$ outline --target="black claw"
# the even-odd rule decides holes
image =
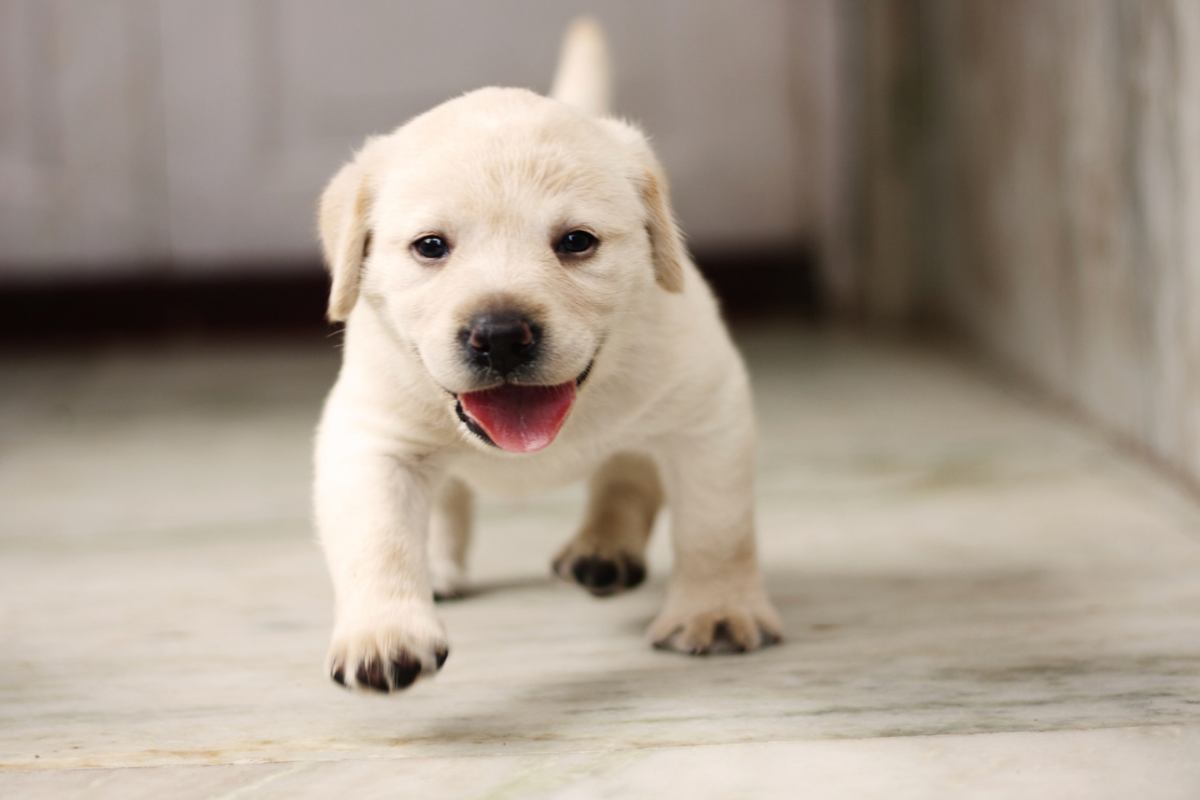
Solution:
[[[435,655],[437,668],[440,670],[448,658],[449,651],[445,648],[441,648],[436,651]]]
[[[638,586],[645,580],[646,574],[646,570],[644,566],[641,562],[630,559],[625,562],[625,570],[623,583],[626,588],[632,588]]]
[[[331,674],[332,680],[338,684],[344,687],[346,686],[343,665],[337,664]]]
[[[356,672],[356,678],[359,685],[378,691],[386,693],[389,689],[382,665],[379,661],[361,662]]]
[[[419,661],[411,658],[407,652],[403,652],[392,660],[391,669],[393,686],[398,689],[406,688],[415,682],[421,671],[421,665]]]
[[[780,635],[760,629],[760,634],[761,632],[763,646],[769,646],[778,644],[782,641],[782,637]]]

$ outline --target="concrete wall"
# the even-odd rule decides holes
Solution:
[[[863,30],[864,174],[857,206],[862,225],[852,306],[874,318],[905,320],[938,317],[1053,394],[1074,404],[1103,425],[1143,445],[1169,464],[1200,481],[1200,5],[1190,0],[1011,0],[969,3],[952,0],[865,5]]]

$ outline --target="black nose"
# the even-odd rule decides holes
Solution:
[[[510,311],[481,313],[472,319],[462,337],[468,361],[479,368],[488,369],[504,377],[536,359],[541,329],[519,313]]]

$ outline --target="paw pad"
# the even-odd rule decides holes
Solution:
[[[584,555],[571,558],[560,558],[554,565],[554,570],[561,578],[572,579],[596,596],[608,596],[637,586],[645,580],[646,570],[642,562],[634,557],[619,554],[614,559],[596,555]]]
[[[407,650],[403,649],[383,660],[375,656],[370,656],[362,660],[350,671],[353,676],[353,684],[348,682],[346,664],[341,661],[334,662],[330,668],[330,677],[334,682],[347,689],[355,688],[385,693],[406,689],[422,677],[423,667],[421,660]],[[448,648],[440,647],[433,654],[436,670],[440,670],[448,658]]]

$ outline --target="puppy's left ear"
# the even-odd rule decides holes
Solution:
[[[641,192],[647,215],[647,228],[650,239],[657,283],[668,292],[680,293],[683,288],[683,265],[687,255],[682,232],[674,218],[669,198],[669,192],[665,175],[661,167],[651,153],[652,163],[648,166],[641,181]]]
[[[682,232],[675,219],[670,201],[668,183],[663,169],[642,132],[632,125],[615,119],[604,120],[632,153],[634,164],[632,179],[639,191],[645,210],[645,222],[650,241],[656,281],[665,291],[677,293],[683,290],[684,265],[688,257]]]
[[[331,322],[346,321],[357,300],[363,267],[370,245],[369,218],[373,199],[369,179],[368,166],[371,146],[369,142],[352,161],[343,166],[326,187],[319,201],[318,225],[325,262],[331,276],[331,284],[327,315]]]

